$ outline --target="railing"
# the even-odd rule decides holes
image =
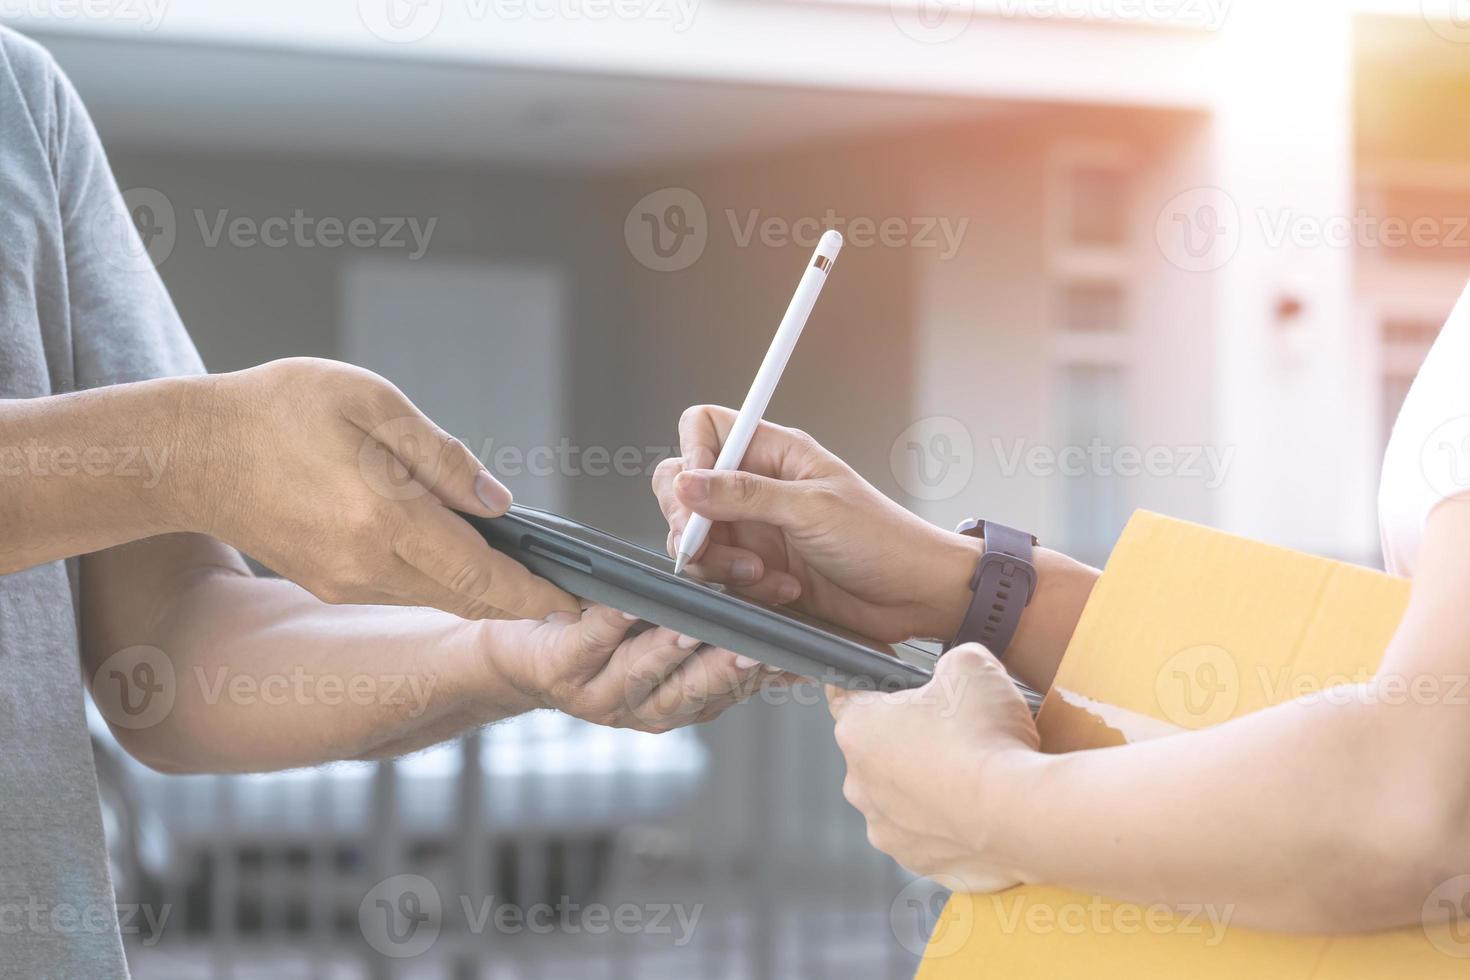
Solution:
[[[449,747],[395,762],[346,765],[268,777],[165,777],[126,765],[127,790],[142,811],[136,833],[153,837],[140,893],[119,900],[148,906],[162,930],[124,935],[136,980],[252,978],[689,978],[897,978],[910,976],[938,906],[934,895],[868,846],[862,820],[841,798],[843,770],[819,688],[806,684],[777,689],[702,728],[657,737],[595,729],[547,711],[492,728]]]

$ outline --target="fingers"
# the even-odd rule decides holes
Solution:
[[[836,721],[849,705],[849,692],[835,685],[825,684],[824,689],[830,714]]]
[[[686,567],[689,573],[700,580],[734,586],[742,594],[761,602],[777,605],[793,602],[801,596],[802,590],[799,580],[786,571],[768,570],[759,556],[743,548],[712,543],[707,545],[699,559]],[[670,548],[676,547],[678,539],[671,537]]]
[[[965,675],[998,672],[1002,676],[1007,676],[1004,666],[989,650],[979,643],[968,643],[951,649],[940,658],[934,672],[936,678],[957,678]]]
[[[714,647],[705,647],[686,659],[633,710],[642,723],[656,730],[664,730],[691,723],[705,715],[716,715],[725,708],[746,696],[744,689],[749,681],[763,673],[761,666],[743,669],[736,665],[734,653]]]
[[[692,572],[702,579],[731,585],[746,586],[756,583],[765,575],[764,562],[754,553],[742,548],[709,542],[702,550],[698,560],[690,566]],[[679,537],[678,533],[671,533],[670,548],[678,549]]]
[[[541,619],[556,611],[581,612],[578,600],[546,581],[535,576],[514,560],[492,549],[468,523],[432,498],[420,498],[405,502],[410,519],[394,533],[392,545],[398,556],[460,600],[462,609],[473,612],[496,609],[514,618]],[[463,615],[461,609],[447,610]]]
[[[674,534],[682,532],[687,524],[690,514],[687,508],[680,504],[673,490],[675,477],[684,469],[683,459],[671,458],[661,461],[655,469],[652,482],[653,490],[661,511],[670,529],[670,538],[668,543],[671,557],[673,556]]]
[[[784,528],[798,527],[807,523],[822,508],[818,497],[820,484],[803,482],[787,482],[744,471],[689,470],[679,474],[674,481],[674,492],[679,504],[714,521],[760,521]]]
[[[579,682],[585,683],[596,677],[608,664],[638,619],[606,606],[592,606],[582,613],[579,628],[579,642],[566,663],[568,673]]]
[[[608,683],[613,683],[611,675],[619,674],[616,680],[624,704],[635,713],[651,694],[662,686],[700,645],[698,640],[664,628],[659,628],[641,635],[629,645],[626,654],[621,660],[610,663],[607,672],[609,676]]]
[[[732,705],[743,703],[756,695],[769,678],[769,674],[760,670],[751,670],[743,681],[727,697],[711,702],[693,718],[692,724],[701,725],[716,720]]]
[[[920,689],[889,691],[863,687],[852,689],[846,689],[825,683],[824,688],[830,713],[835,721],[840,722],[845,716],[860,712],[862,708],[883,705],[900,705],[909,701],[916,697]]]
[[[806,470],[824,459],[835,460],[803,432],[761,420],[740,463],[740,469],[786,480],[799,479],[807,475]],[[711,469],[737,417],[735,410],[719,406],[701,405],[688,408],[680,418],[679,428],[683,469]]]
[[[452,509],[492,518],[504,514],[512,504],[512,494],[479,461],[469,449],[427,417],[396,388],[384,381],[380,390],[376,390],[363,420],[353,420],[385,448],[403,467],[411,478]]]
[[[636,619],[605,607],[593,606],[577,620],[560,625],[557,656],[539,658],[537,662],[551,671],[538,681],[555,707],[599,724],[658,732],[716,717],[729,706],[750,696],[769,675],[759,664],[741,666],[733,652],[701,646],[698,640],[662,627],[629,636]]]
[[[678,423],[682,461],[685,468],[706,469],[714,466],[719,452],[736,418],[736,412],[720,406],[703,405],[690,407],[683,412]]]

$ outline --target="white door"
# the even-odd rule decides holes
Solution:
[[[514,492],[519,502],[561,511],[567,499],[565,421],[565,285],[561,271],[553,267],[435,259],[414,261],[367,256],[346,263],[342,276],[340,348],[343,359],[373,370],[392,381],[429,416],[468,445]]]

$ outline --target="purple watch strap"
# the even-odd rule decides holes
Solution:
[[[958,532],[985,540],[985,549],[971,581],[974,597],[951,647],[973,642],[981,644],[1001,659],[1013,638],[1025,608],[1036,589],[1036,572],[1032,561],[1036,539],[1031,535],[994,522],[976,521],[961,525]]]

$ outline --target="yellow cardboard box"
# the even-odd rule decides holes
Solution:
[[[1130,521],[1095,588],[1038,718],[1045,751],[1056,752],[1102,747],[1213,725],[1334,684],[1370,678],[1407,605],[1409,583],[1368,569],[1277,548],[1141,511]],[[1228,916],[1203,909],[1177,914],[1053,888],[1021,887],[995,895],[953,896],[931,937],[918,980],[1053,978],[1343,980],[1470,978],[1470,936],[1450,925],[1339,937],[1270,934],[1228,925]]]

